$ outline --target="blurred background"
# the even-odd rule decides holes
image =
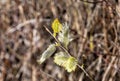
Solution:
[[[48,46],[55,41],[53,37],[45,30],[44,26],[48,27],[48,28],[52,33],[51,24],[55,18],[59,19],[61,23],[67,22],[70,26],[70,31],[72,36],[74,40],[70,43],[69,48],[69,52],[76,58],[77,58],[80,65],[84,65],[85,70],[88,72],[95,81],[120,81],[120,0],[0,0],[0,81],[91,81],[84,73],[80,68],[77,68],[75,72],[69,73],[63,68],[56,65],[53,61],[53,56],[48,59],[42,64],[37,63],[37,61]]]

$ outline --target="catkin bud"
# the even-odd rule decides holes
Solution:
[[[52,45],[48,45],[50,46],[43,52],[41,58],[37,61],[41,64],[42,63],[48,58],[56,51],[56,47],[55,44],[50,44]]]
[[[63,24],[63,26],[61,32],[60,31],[58,35],[58,39],[65,47],[66,48],[67,48],[69,44],[72,40],[72,39],[69,32],[69,25],[67,23]]]

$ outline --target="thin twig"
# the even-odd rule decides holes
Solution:
[[[87,76],[88,76],[91,81],[94,81],[92,78],[86,71],[83,67],[78,64],[77,65],[78,67],[83,70],[86,75]]]

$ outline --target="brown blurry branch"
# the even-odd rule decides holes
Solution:
[[[30,24],[34,24],[38,22],[40,22],[47,21],[47,22],[51,20],[47,19],[43,19],[39,18],[41,19],[36,20],[38,19],[33,19],[27,20],[24,22],[19,24],[14,28],[12,28],[8,29],[7,34],[12,33],[19,30],[26,25]]]
[[[80,1],[88,3],[96,4],[97,3],[101,3],[105,0],[97,1],[92,1],[84,0],[80,0]]]

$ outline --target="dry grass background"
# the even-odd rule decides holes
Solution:
[[[84,64],[85,69],[92,77],[96,81],[120,81],[120,0],[105,0],[101,1],[93,0],[88,0],[92,2],[83,2],[86,0],[1,0],[0,3],[0,81],[57,81],[91,81],[84,73],[81,69],[77,68],[75,72],[68,73],[62,68],[53,63],[53,58],[49,58],[44,64],[39,65],[36,61],[40,56],[43,51],[47,48],[50,43],[55,42],[51,35],[44,29],[43,25],[47,26],[51,31],[51,23],[55,18],[59,18],[60,22],[68,22],[70,26],[71,33],[74,39],[71,43],[69,47],[69,51],[73,56],[77,58],[80,64]],[[94,48],[90,50],[90,44],[93,43]],[[93,39],[89,38],[93,37]]]

